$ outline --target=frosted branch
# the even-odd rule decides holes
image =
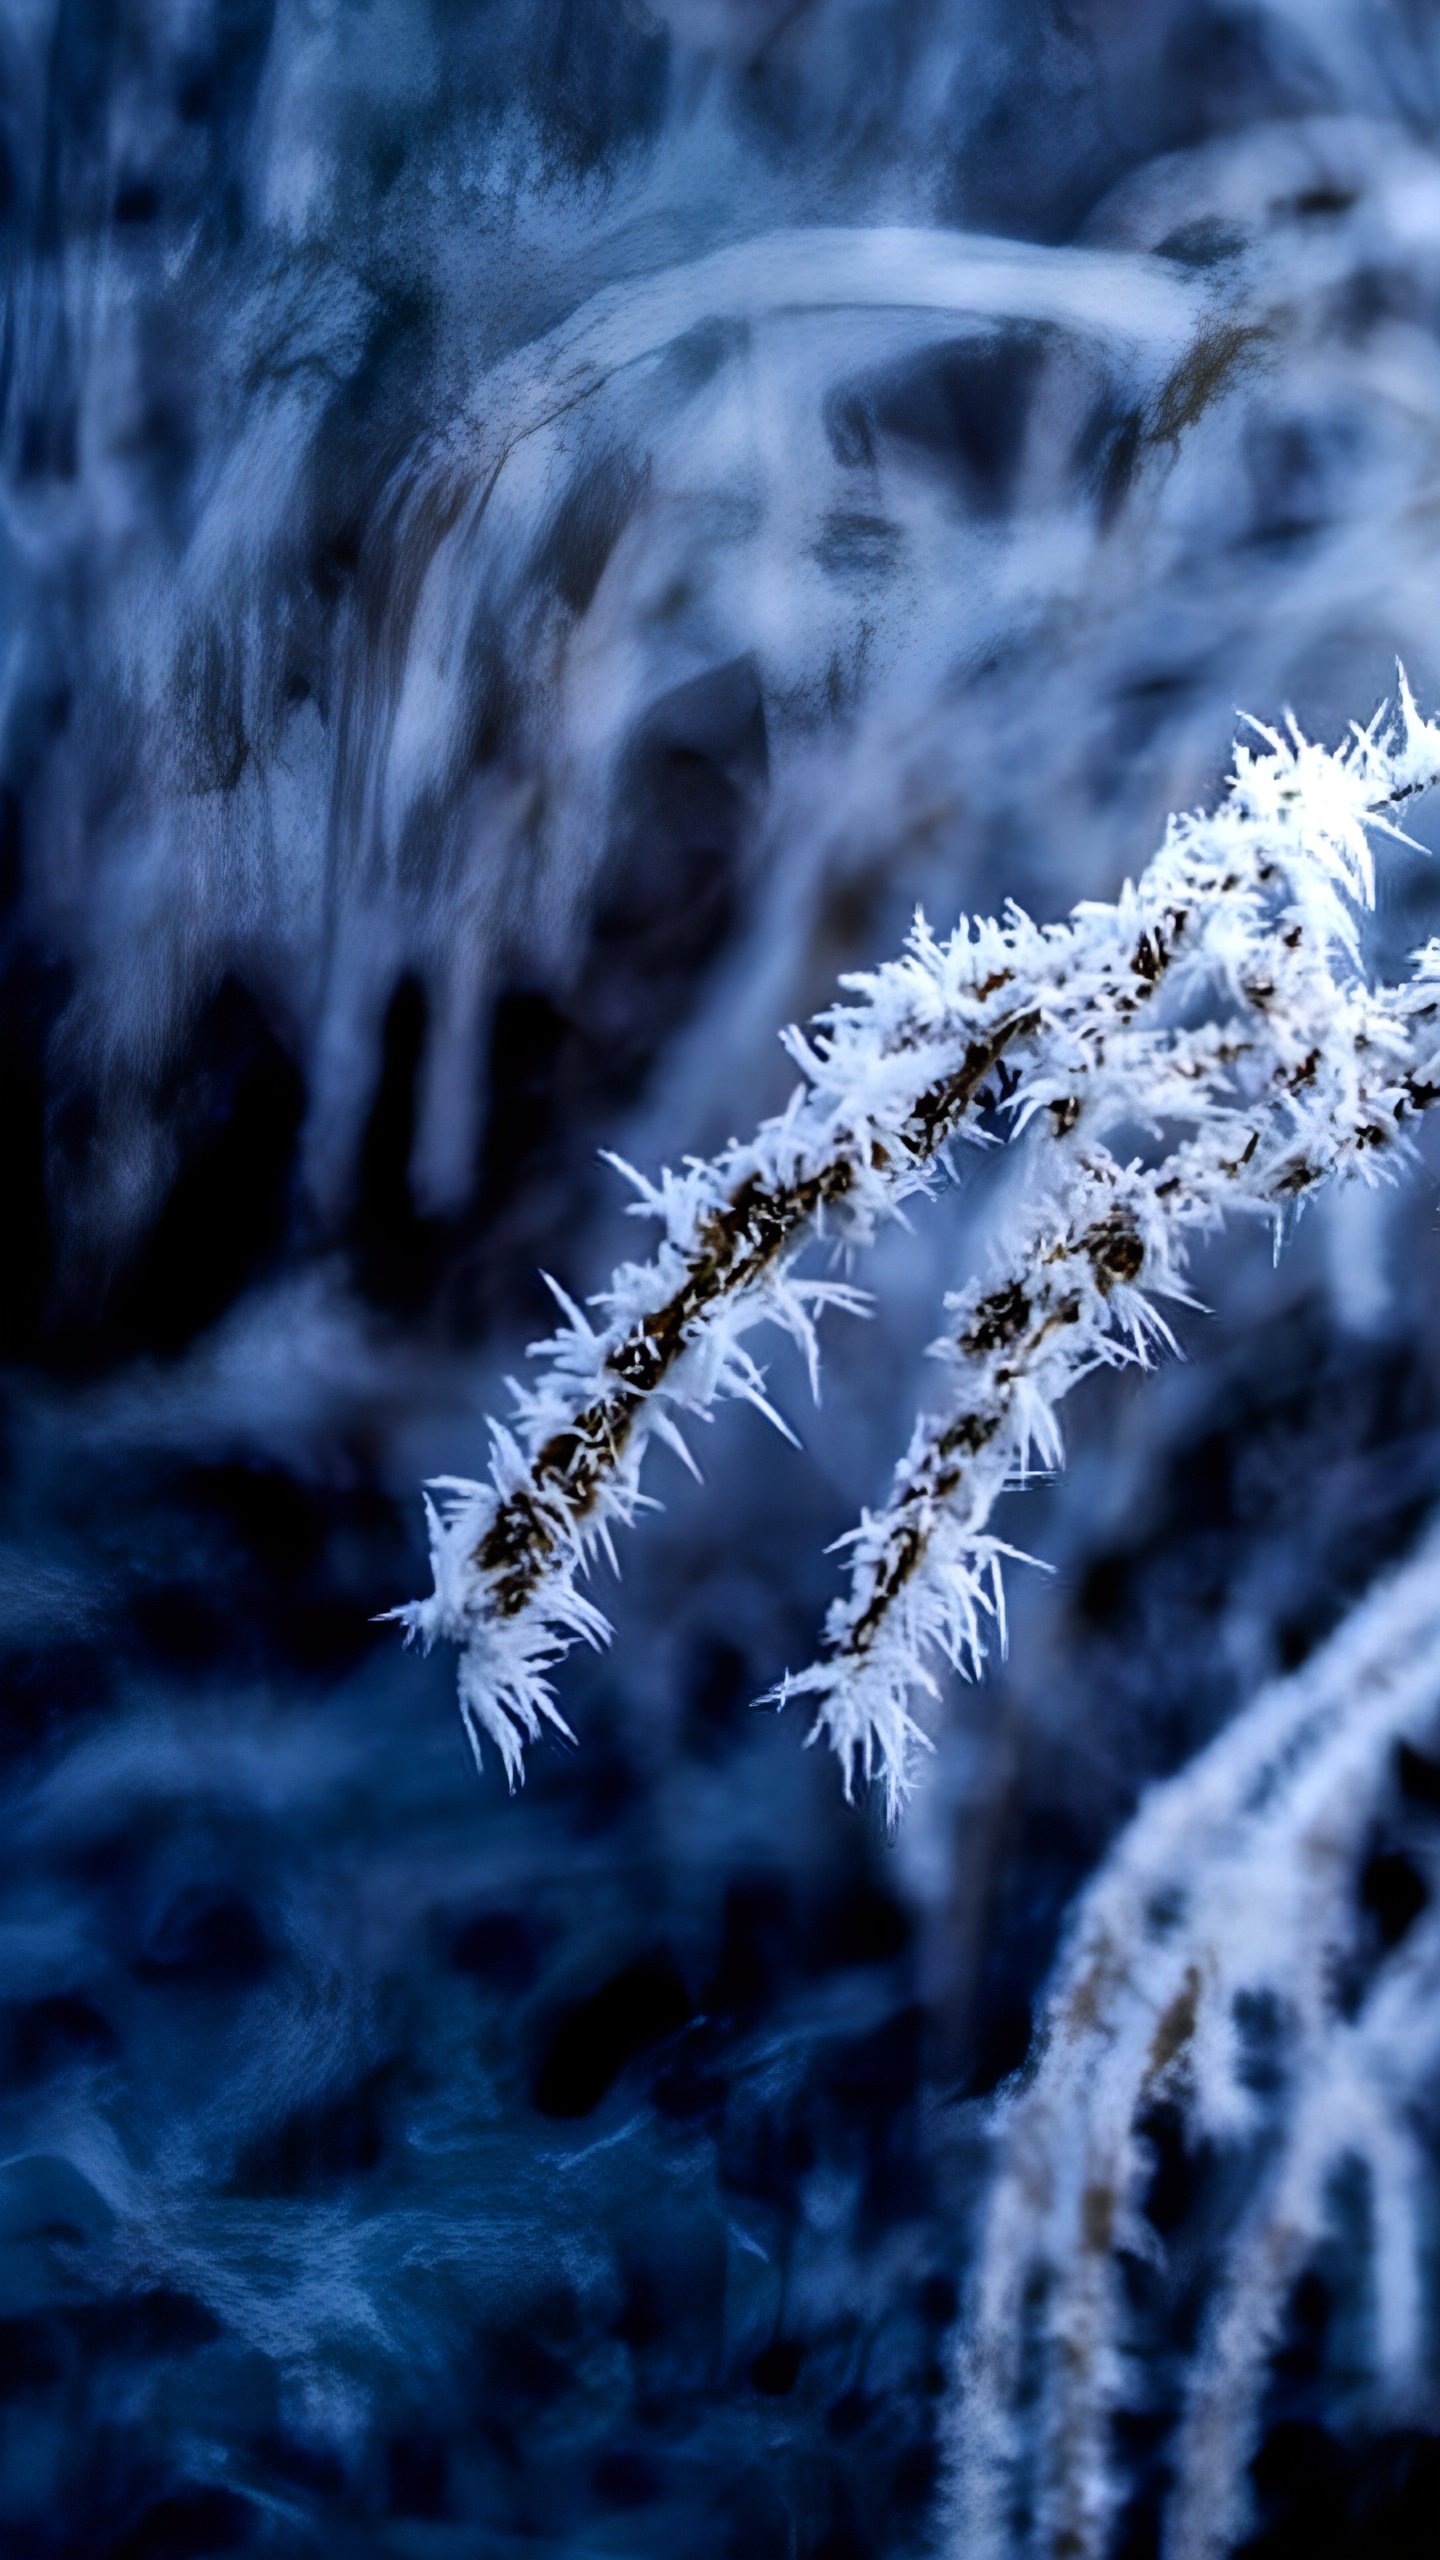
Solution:
[[[1123,2263],[1164,2260],[1144,2205],[1152,2164],[1144,2120],[1158,2099],[1178,2109],[1190,2140],[1207,2135],[1229,2158],[1253,2161],[1250,2198],[1219,2242],[1212,2305],[1179,2424],[1165,2548],[1178,2560],[1219,2560],[1245,2533],[1246,2481],[1269,2354],[1279,2341],[1291,2288],[1326,2231],[1335,2172],[1348,2159],[1367,2170],[1372,2200],[1373,2372],[1394,2389],[1412,2379],[1420,2350],[1418,2202],[1424,2180],[1416,2107],[1434,2065],[1440,1934],[1428,1923],[1389,1960],[1355,2016],[1344,2015],[1339,1986],[1355,1933],[1356,1868],[1399,1741],[1428,1737],[1440,1702],[1440,1535],[1433,1530],[1410,1564],[1368,1600],[1302,1672],[1271,1687],[1180,1775],[1152,1794],[1081,1901],[1044,2013],[1031,2074],[1003,2101],[996,2121],[997,2170],[982,2231],[962,2358],[956,2437],[956,2548],[973,2560],[1063,2547],[1082,2560],[1107,2550],[1119,2499],[1113,2418],[1140,2377],[1126,2351],[1134,2326]],[[1273,2027],[1275,2094],[1258,2093],[1237,2021],[1263,2004]]]
[[[966,919],[943,940],[919,917],[899,958],[842,982],[846,999],[786,1042],[802,1077],[788,1106],[749,1140],[650,1180],[622,1167],[663,1241],[582,1310],[556,1289],[565,1322],[538,1346],[508,1424],[493,1424],[489,1481],[444,1479],[429,1510],[435,1591],[395,1614],[426,1644],[443,1635],[461,1646],[461,1706],[472,1743],[495,1742],[512,1783],[543,1724],[565,1727],[549,1676],[574,1639],[603,1643],[608,1626],[581,1582],[648,1501],[641,1472],[655,1438],[687,1455],[681,1425],[729,1395],[771,1412],[747,1335],[775,1323],[798,1341],[815,1376],[819,1312],[863,1303],[846,1283],[801,1274],[798,1259],[815,1240],[860,1250],[907,1199],[930,1188],[947,1147],[994,1136],[997,1111],[1035,1130],[1054,1163],[992,1286],[954,1302],[951,1408],[918,1430],[886,1511],[855,1534],[851,1598],[830,1617],[825,1662],[781,1691],[811,1695],[848,1771],[881,1772],[893,1806],[908,1780],[915,1694],[933,1687],[937,1662],[975,1669],[1000,1612],[999,1549],[986,1526],[997,1494],[1030,1464],[1059,1458],[1054,1404],[1091,1366],[1147,1357],[1165,1328],[1154,1298],[1182,1288],[1186,1238],[1242,1205],[1275,1216],[1337,1170],[1395,1155],[1403,1118],[1432,1099],[1430,964],[1407,993],[1372,999],[1359,983],[1357,913],[1373,896],[1371,833],[1396,831],[1389,810],[1440,773],[1440,730],[1421,720],[1402,678],[1400,708],[1329,753],[1290,730],[1242,747],[1218,810],[1176,820],[1140,884],[1043,927],[1012,907],[1000,920]],[[1103,1147],[1106,1131],[1135,1119],[1193,1131],[1170,1170],[1120,1166]],[[1198,1030],[1167,1027],[1171,1016],[1204,1003],[1212,1019]]]
[[[1303,1008],[1280,1000],[1299,993],[1300,969],[1273,972],[1245,1027],[1204,1039],[1115,1043],[1108,1074],[1085,1099],[1083,1126],[1147,1114],[1167,1129],[1187,1118],[1197,1126],[1154,1165],[1122,1164],[1100,1144],[1062,1140],[1040,1196],[1024,1203],[995,1277],[948,1300],[954,1330],[935,1347],[949,1374],[950,1395],[939,1412],[918,1424],[883,1511],[851,1533],[851,1588],[829,1615],[824,1659],[775,1693],[817,1700],[816,1726],[835,1744],[847,1774],[882,1775],[893,1815],[910,1778],[914,1745],[925,1738],[910,1705],[917,1693],[935,1694],[939,1666],[975,1677],[1004,1626],[1000,1573],[1006,1549],[989,1526],[999,1496],[1064,1459],[1057,1406],[1095,1368],[1151,1364],[1157,1349],[1173,1345],[1162,1302],[1186,1300],[1189,1246],[1239,1213],[1268,1219],[1279,1241],[1289,1215],[1321,1183],[1351,1172],[1373,1181],[1391,1170],[1431,1071],[1440,989],[1427,953],[1410,988],[1378,997],[1315,972]]]

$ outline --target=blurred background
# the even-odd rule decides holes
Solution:
[[[1011,1170],[978,1162],[870,1259],[878,1320],[834,1327],[821,1408],[783,1346],[770,1376],[802,1451],[727,1411],[624,1554],[613,1652],[562,1675],[579,1749],[537,1749],[522,1798],[470,1764],[445,1659],[408,1656],[374,1614],[427,1587],[420,1479],[483,1469],[486,1414],[549,1314],[540,1265],[580,1296],[641,1243],[601,1145],[651,1170],[778,1107],[792,1077],[774,1034],[896,944],[918,899],[939,926],[1013,896],[1048,917],[1139,872],[1170,811],[1216,791],[1241,708],[1333,737],[1392,690],[1398,651],[1427,710],[1440,694],[1440,8],[1418,0],[124,0],[0,0],[0,1467],[0,2118],[0,2546],[17,2560],[179,2560],[222,2552],[888,2560],[932,2547],[988,2097],[1021,2062],[1066,1906],[1142,1793],[1327,1633],[1440,1492],[1440,1274],[1432,1179],[1312,1212],[1282,1262],[1244,1235],[1207,1253],[1184,1366],[1078,1397],[1067,1480],[1017,1501],[1005,1528],[1054,1570],[1015,1577],[1010,1663],[944,1703],[929,1780],[896,1839],[756,1696],[809,1656],[837,1566],[822,1550],[881,1489],[909,1428],[943,1291],[975,1270]],[[1359,2412],[1321,2351],[1277,2364],[1255,2552],[1432,2550],[1440,2420]],[[1374,954],[1389,969],[1440,917],[1432,867],[1388,853]],[[1410,1832],[1366,1867],[1374,1930],[1401,1933],[1431,1888]],[[1158,2547],[1142,2464],[1125,2549]]]

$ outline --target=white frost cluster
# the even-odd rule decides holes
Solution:
[[[1079,1904],[1045,2009],[1030,2070],[999,2103],[992,2129],[997,2158],[968,2304],[954,2433],[955,2550],[977,2560],[1060,2550],[1091,2560],[1110,2550],[1120,2502],[1115,2418],[1134,2394],[1147,2405],[1155,2357],[1137,2342],[1127,2267],[1167,2265],[1144,2203],[1154,2164],[1145,2118],[1159,2103],[1177,2115],[1188,2144],[1208,2138],[1222,2161],[1231,2210],[1208,2246],[1205,2322],[1185,2366],[1166,2505],[1164,2549],[1171,2560],[1223,2560],[1248,2531],[1247,2469],[1259,2436],[1263,2393],[1293,2288],[1331,2229],[1338,2172],[1360,2173],[1369,2204],[1363,2271],[1367,2337],[1351,2361],[1391,2414],[1411,2403],[1429,2363],[1424,2283],[1433,2172],[1426,2127],[1440,2041],[1440,1924],[1423,1915],[1354,2001],[1345,1996],[1364,1848],[1401,1742],[1433,1747],[1440,1697],[1440,1532],[1433,1528],[1404,1569],[1374,1593],[1301,1672],[1268,1688],[1194,1762],[1149,1797]],[[1256,2072],[1245,2019],[1263,2024],[1266,2069]]]
[[[733,1395],[774,1417],[746,1337],[759,1323],[778,1323],[800,1343],[815,1375],[819,1312],[863,1303],[848,1283],[799,1271],[806,1247],[861,1249],[909,1197],[930,1187],[949,1145],[1028,1131],[1035,1179],[987,1279],[947,1301],[944,1403],[918,1422],[885,1506],[850,1535],[850,1588],[830,1611],[821,1659],[773,1693],[808,1698],[846,1773],[881,1779],[892,1813],[903,1798],[922,1731],[915,1710],[946,1666],[972,1675],[1003,1628],[1001,1545],[988,1527],[999,1493],[1062,1458],[1056,1406],[1095,1367],[1148,1361],[1170,1335],[1157,1301],[1184,1298],[1188,1245],[1237,1209],[1282,1226],[1313,1188],[1340,1173],[1384,1176],[1402,1159],[1405,1122],[1440,1092],[1440,960],[1427,950],[1403,987],[1371,990],[1363,975],[1357,919],[1373,899],[1372,835],[1399,833],[1394,808],[1440,775],[1440,729],[1420,717],[1402,674],[1398,707],[1329,752],[1290,727],[1239,749],[1225,796],[1214,813],[1177,818],[1140,883],[1045,926],[1013,907],[999,920],[966,919],[943,940],[920,917],[898,959],[843,982],[848,999],[786,1042],[802,1076],[787,1108],[744,1143],[651,1181],[622,1166],[663,1240],[649,1261],[624,1265],[586,1312],[556,1289],[564,1324],[532,1354],[509,1424],[493,1423],[489,1481],[442,1480],[429,1511],[435,1592],[397,1613],[411,1635],[461,1646],[461,1707],[473,1746],[494,1741],[513,1784],[545,1721],[566,1730],[550,1675],[576,1637],[598,1645],[609,1629],[581,1581],[644,1505],[643,1460],[656,1437],[688,1456],[680,1424]],[[1138,1127],[1151,1133],[1145,1159],[1120,1159],[1106,1141]]]

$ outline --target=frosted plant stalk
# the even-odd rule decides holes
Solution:
[[[1271,1686],[1188,1767],[1150,1796],[1080,1901],[1044,2011],[1031,2065],[995,2111],[996,2172],[982,2225],[963,2342],[955,2430],[954,2547],[973,2560],[1065,2547],[1082,2560],[1107,2550],[1119,2502],[1113,2421],[1133,2380],[1123,2340],[1132,2321],[1122,2261],[1163,2258],[1143,2208],[1152,2162],[1143,2123],[1157,2100],[1178,2109],[1188,2133],[1260,2162],[1252,2199],[1218,2244],[1217,2284],[1178,2430],[1165,2548],[1174,2560],[1218,2560],[1246,2530],[1246,2482],[1268,2352],[1277,2341],[1290,2288],[1326,2229],[1333,2173],[1345,2159],[1364,2163],[1373,2195],[1374,2366],[1392,2394],[1412,2378],[1421,2347],[1418,2217],[1426,2166],[1410,2100],[1422,2094],[1436,2054],[1437,1933],[1430,1924],[1391,1958],[1355,2017],[1344,2015],[1339,1989],[1356,1932],[1355,1898],[1362,1848],[1399,1741],[1428,1738],[1440,1706],[1440,1530],[1432,1529],[1410,1562],[1371,1595],[1302,1671]],[[1274,2026],[1278,2088],[1257,2096],[1237,2019],[1263,2005]]]
[[[394,1614],[427,1645],[442,1635],[460,1646],[460,1704],[473,1747],[494,1741],[513,1784],[545,1723],[568,1733],[550,1675],[575,1638],[600,1645],[609,1627],[582,1582],[644,1505],[643,1462],[656,1438],[690,1460],[679,1424],[736,1395],[772,1413],[746,1336],[768,1321],[797,1339],[815,1377],[819,1312],[863,1303],[850,1284],[796,1268],[817,1240],[853,1254],[912,1196],[928,1189],[955,1141],[993,1138],[1002,1109],[1053,1158],[1038,1204],[1025,1207],[1010,1258],[1047,1253],[1048,1296],[1022,1318],[1005,1282],[957,1301],[950,1413],[918,1429],[886,1510],[855,1533],[850,1598],[830,1614],[824,1661],[776,1693],[811,1696],[848,1775],[881,1773],[893,1809],[910,1779],[915,1697],[933,1688],[938,1661],[974,1671],[1000,1611],[999,1548],[986,1526],[997,1494],[1036,1456],[1057,1462],[1056,1401],[1096,1364],[1146,1356],[1165,1331],[1153,1298],[1182,1285],[1185,1236],[1215,1223],[1223,1202],[1275,1215],[1333,1172],[1394,1155],[1404,1118],[1432,1099],[1433,1006],[1428,958],[1409,992],[1368,998],[1358,975],[1357,913],[1373,898],[1372,831],[1397,832],[1390,810],[1440,774],[1440,730],[1421,719],[1402,677],[1399,707],[1328,753],[1291,727],[1239,748],[1226,794],[1213,814],[1177,818],[1141,881],[1046,926],[1013,909],[937,937],[921,917],[896,960],[842,981],[846,999],[786,1042],[802,1078],[786,1108],[745,1141],[651,1181],[621,1166],[663,1239],[649,1261],[625,1264],[585,1310],[555,1287],[564,1323],[536,1347],[508,1423],[493,1422],[489,1481],[440,1478],[428,1508],[435,1591]],[[1105,1132],[1139,1118],[1165,1137],[1189,1126],[1178,1189],[1107,1154]],[[1213,1018],[1199,1029],[1170,1027],[1171,1014],[1204,1003]]]
[[[918,1423],[883,1510],[850,1533],[851,1587],[830,1612],[821,1662],[780,1684],[777,1697],[808,1696],[847,1770],[882,1777],[893,1816],[910,1781],[915,1745],[926,1740],[910,1701],[937,1692],[936,1666],[978,1674],[992,1634],[1003,1640],[1002,1543],[988,1525],[1000,1495],[1064,1459],[1056,1407],[1096,1367],[1149,1364],[1171,1337],[1160,1302],[1186,1299],[1189,1246],[1236,1213],[1262,1216],[1281,1234],[1286,1217],[1319,1183],[1350,1171],[1372,1180],[1389,1171],[1440,1044],[1440,954],[1423,953],[1410,988],[1374,995],[1315,966],[1302,938],[1258,990],[1242,977],[1237,991],[1247,1018],[1234,1029],[1199,1037],[1117,1036],[1036,1196],[1021,1206],[994,1277],[948,1300],[954,1328],[937,1346],[951,1392],[939,1411]],[[1089,1131],[1144,1117],[1166,1132],[1189,1120],[1192,1131],[1151,1166],[1121,1162]]]

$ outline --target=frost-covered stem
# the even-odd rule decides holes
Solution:
[[[1279,2345],[1292,2290],[1325,2232],[1341,2165],[1362,2167],[1369,2176],[1375,2379],[1385,2384],[1387,2418],[1423,2371],[1426,2322],[1423,2301],[1433,2167],[1425,2098],[1440,2043],[1440,1923],[1432,1916],[1395,1966],[1382,1975],[1356,2020],[1337,2020],[1300,2074],[1279,2159],[1227,2254],[1223,2280],[1191,2379],[1177,2447],[1166,2560],[1227,2560],[1250,2523],[1248,2482],[1268,2364]]]
[[[1220,2293],[1183,2423],[1168,2552],[1213,2560],[1242,2528],[1243,2484],[1264,2364],[1291,2275],[1324,2229],[1328,2169],[1349,2150],[1372,2162],[1377,2206],[1376,2283],[1385,2361],[1401,2370],[1414,2347],[1413,2150],[1398,2100],[1425,2081],[1436,2037],[1417,2033],[1417,1984],[1433,1987],[1433,1965],[1403,1948],[1354,2023],[1336,2014],[1359,1850],[1398,1739],[1426,1734],[1440,1699],[1440,1533],[1433,1531],[1410,1563],[1370,1598],[1302,1671],[1270,1687],[1185,1770],[1151,1795],[1080,1902],[1043,2016],[1031,2070],[997,2111],[997,2169],[980,2238],[960,2366],[954,2548],[972,2560],[1065,2547],[1081,2560],[1104,2551],[1117,2497],[1111,2422],[1125,2385],[1123,2258],[1159,2254],[1142,2208],[1150,2164],[1143,2115],[1158,2096],[1180,2105],[1193,2130],[1226,2144],[1274,2141],[1276,2129],[1250,2081],[1235,2018],[1242,1994],[1271,2003],[1283,2065],[1278,2150],[1252,2210],[1221,2250]]]
[[[1008,1551],[989,1526],[1000,1495],[1063,1458],[1055,1407],[1097,1366],[1148,1365],[1155,1346],[1171,1339],[1154,1298],[1184,1299],[1190,1243],[1238,1212],[1269,1218],[1279,1238],[1286,1216],[1324,1181],[1354,1171],[1374,1180],[1401,1151],[1406,1123],[1436,1097],[1437,954],[1427,949],[1409,986],[1377,994],[1336,980],[1312,928],[1298,915],[1281,926],[1266,974],[1239,973],[1240,1027],[1166,1038],[1146,1031],[1117,1036],[1037,1201],[1024,1204],[994,1278],[949,1300],[955,1327],[936,1348],[951,1375],[944,1407],[918,1423],[883,1510],[852,1531],[850,1589],[829,1611],[821,1661],[774,1692],[816,1700],[813,1734],[831,1739],[847,1775],[882,1776],[892,1817],[910,1781],[914,1746],[926,1740],[911,1707],[917,1693],[935,1694],[938,1667],[976,1676],[987,1652],[987,1626],[1003,1639],[1001,1559]],[[1085,1127],[1146,1114],[1158,1126],[1191,1120],[1195,1131],[1154,1166],[1122,1165],[1101,1145],[1079,1145]]]
[[[813,1239],[828,1232],[848,1246],[867,1243],[880,1220],[925,1183],[938,1156],[983,1110],[1013,1091],[1025,1068],[1067,1030],[1078,1046],[1132,1017],[1156,991],[1184,941],[1189,916],[1158,872],[1113,950],[1090,947],[1099,937],[1068,926],[1040,933],[1017,913],[1000,925],[965,924],[942,946],[919,919],[902,960],[871,976],[846,978],[863,1002],[824,1015],[809,1039],[786,1035],[807,1082],[785,1113],[765,1124],[754,1140],[651,1186],[621,1164],[640,1194],[638,1209],[666,1224],[667,1249],[648,1266],[627,1266],[600,1300],[620,1320],[588,1335],[597,1352],[598,1388],[531,1452],[527,1475],[495,1512],[470,1556],[476,1572],[491,1579],[491,1605],[505,1617],[523,1609],[572,1529],[622,1471],[655,1396],[667,1394],[683,1361],[722,1327],[728,1352],[752,1326],[778,1318],[810,1348],[809,1329],[780,1296],[791,1265]],[[675,1396],[682,1408],[710,1399],[698,1378]],[[560,1361],[571,1340],[560,1335],[538,1349]],[[830,1293],[812,1285],[799,1296],[823,1304]],[[748,1392],[728,1375],[712,1392]]]
[[[763,1180],[756,1159],[779,1124],[770,1124],[758,1143],[709,1169],[720,1197],[699,1213],[687,1242],[678,1247],[679,1276],[652,1264],[657,1302],[630,1320],[604,1351],[604,1383],[532,1454],[525,1480],[501,1503],[471,1553],[476,1572],[490,1579],[491,1606],[504,1617],[522,1610],[570,1529],[592,1509],[602,1487],[621,1473],[649,1398],[664,1393],[679,1364],[724,1313],[734,1344],[747,1300],[757,1322],[777,1311],[756,1301],[832,1214],[850,1208],[855,1225],[881,1207],[879,1195],[860,1206],[861,1191],[895,1198],[953,1135],[989,1080],[1038,1027],[1034,1014],[1003,1013],[992,1029],[969,1040],[958,1063],[937,1079],[882,1137],[875,1120],[828,1132],[822,1162],[808,1163],[801,1132],[795,1131],[797,1166],[788,1180]]]
[[[863,1247],[910,1194],[927,1189],[950,1142],[982,1135],[981,1114],[1021,1093],[1063,1139],[1125,1045],[1161,990],[1250,964],[1251,999],[1262,1004],[1271,926],[1292,915],[1321,964],[1353,938],[1350,912],[1371,890],[1367,826],[1440,769],[1440,740],[1403,692],[1399,726],[1358,732],[1337,755],[1268,731],[1263,755],[1240,748],[1226,799],[1212,816],[1177,819],[1145,877],[1109,906],[1081,905],[1066,922],[1041,928],[1013,908],[1001,921],[966,921],[942,941],[920,919],[898,960],[844,982],[849,998],[788,1043],[803,1078],[789,1106],[748,1141],[637,1187],[637,1212],[660,1221],[664,1241],[649,1262],[623,1266],[587,1315],[557,1290],[566,1323],[531,1353],[535,1364],[508,1427],[495,1424],[489,1482],[440,1479],[445,1511],[429,1510],[435,1593],[395,1614],[426,1643],[443,1634],[461,1645],[461,1706],[473,1744],[494,1740],[513,1781],[543,1720],[565,1729],[548,1675],[576,1636],[601,1643],[607,1622],[579,1587],[595,1558],[647,1503],[640,1479],[650,1441],[661,1438],[688,1459],[676,1418],[706,1414],[720,1396],[742,1396],[767,1411],[762,1376],[743,1339],[760,1322],[778,1323],[800,1342],[815,1375],[815,1316],[824,1305],[860,1303],[844,1284],[799,1276],[797,1258],[817,1236],[848,1249]]]
[[[494,1425],[490,1483],[438,1478],[445,1514],[427,1501],[436,1589],[430,1600],[392,1612],[427,1644],[443,1634],[462,1645],[461,1708],[478,1757],[482,1733],[497,1744],[513,1785],[543,1718],[567,1732],[546,1675],[577,1634],[596,1644],[609,1633],[603,1616],[577,1589],[578,1580],[645,1504],[640,1473],[651,1439],[660,1439],[693,1465],[674,1417],[704,1415],[719,1397],[742,1397],[773,1417],[743,1335],[762,1322],[777,1323],[800,1343],[815,1377],[814,1315],[827,1304],[859,1310],[863,1302],[844,1283],[796,1277],[794,1262],[818,1235],[863,1247],[879,1222],[928,1181],[939,1152],[977,1120],[991,1079],[1011,1077],[1041,1028],[1036,1007],[1001,1001],[1014,975],[996,956],[1019,938],[1021,927],[963,927],[941,947],[918,921],[904,959],[864,987],[862,1002],[834,1010],[807,1043],[791,1036],[807,1082],[754,1139],[650,1184],[620,1164],[639,1192],[638,1210],[663,1222],[667,1239],[652,1261],[618,1270],[593,1322],[551,1282],[567,1323],[536,1347],[538,1386],[513,1385],[514,1427]],[[1098,1007],[1144,1000],[1107,974],[1087,995]],[[855,1056],[873,1043],[868,1096]]]
[[[639,1193],[636,1212],[660,1220],[666,1239],[650,1262],[619,1269],[591,1319],[556,1289],[567,1323],[533,1351],[539,1384],[514,1388],[514,1427],[494,1426],[490,1484],[440,1478],[445,1514],[428,1505],[436,1587],[431,1599],[393,1613],[427,1644],[442,1634],[462,1645],[461,1706],[477,1754],[482,1733],[497,1743],[513,1784],[543,1718],[566,1731],[546,1675],[577,1634],[599,1643],[609,1630],[576,1585],[595,1557],[644,1505],[640,1473],[651,1439],[662,1439],[690,1463],[675,1417],[704,1414],[720,1396],[739,1396],[770,1412],[743,1336],[763,1322],[777,1323],[800,1343],[815,1377],[814,1315],[825,1306],[862,1304],[843,1284],[797,1277],[794,1264],[817,1236],[857,1249],[914,1193],[925,1189],[947,1144],[979,1133],[980,1112],[1016,1089],[1026,1068],[1064,1043],[1078,1073],[1098,1038],[1137,1015],[1163,980],[1186,932],[1180,865],[1160,856],[1143,897],[1128,889],[1115,909],[1082,909],[1069,924],[1039,929],[1016,911],[1001,923],[965,920],[943,944],[919,918],[899,961],[845,982],[857,998],[787,1042],[805,1079],[787,1107],[750,1140],[649,1183],[619,1164]]]

